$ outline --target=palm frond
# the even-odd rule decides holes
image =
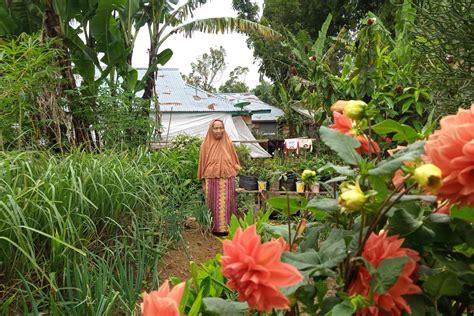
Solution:
[[[249,34],[251,32],[256,33],[266,38],[282,38],[281,34],[268,27],[262,25],[245,19],[230,17],[219,17],[217,18],[200,19],[182,25],[174,29],[171,33],[183,33],[187,37],[191,37],[192,33],[196,31],[199,31],[212,34],[237,32]]]

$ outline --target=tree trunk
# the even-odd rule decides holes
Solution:
[[[76,106],[74,101],[73,103],[69,97],[70,102],[67,104],[70,108],[72,120],[72,129],[73,133],[72,140],[72,144],[78,146],[84,146],[90,150],[91,148],[91,138],[88,131],[88,125],[86,121],[82,116],[81,109]],[[55,12],[51,0],[45,1],[44,28],[44,35],[49,38],[61,38],[62,36],[60,21],[58,16]],[[75,90],[77,86],[73,75],[69,52],[65,46],[60,44],[59,47],[63,52],[63,56],[60,56],[59,63],[62,68],[62,75],[66,82],[62,86],[62,91],[71,90]]]
[[[145,90],[142,98],[148,101],[146,103],[147,108],[144,109],[144,115],[149,116],[150,112],[151,102],[153,101],[153,97],[157,98],[155,86],[156,84],[156,70],[149,75],[149,77],[147,78]],[[148,69],[153,66],[156,62],[157,50],[157,46],[159,41],[159,37],[153,37],[151,40],[150,49]],[[160,133],[161,120],[160,109],[159,104],[157,99],[155,105],[155,122],[158,128],[155,132],[159,139],[161,139],[161,131]],[[158,34],[159,29],[155,29],[155,34]]]

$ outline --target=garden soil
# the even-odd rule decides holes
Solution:
[[[215,257],[218,252],[222,252],[222,242],[208,231],[203,231],[197,222],[192,217],[185,222],[183,232],[183,240],[170,247],[160,263],[159,279],[163,281],[171,277],[178,277],[184,280],[190,278],[190,260],[198,264],[198,265],[207,261]]]

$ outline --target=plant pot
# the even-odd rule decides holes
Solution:
[[[296,191],[299,193],[304,193],[305,186],[304,182],[300,181],[297,181],[296,184]]]
[[[312,186],[310,188],[313,193],[319,193],[320,191],[320,187],[319,183],[315,182],[317,183],[312,184]]]
[[[258,181],[258,191],[261,192],[266,191],[267,189],[268,182],[266,181]]]
[[[270,190],[273,191],[279,191],[280,189],[280,182],[278,181],[274,181],[270,183]]]
[[[286,174],[286,180],[282,179],[280,181],[280,189],[283,190],[292,191],[296,191],[296,182],[298,175],[294,173],[291,172]]]
[[[251,191],[257,190],[258,186],[257,181],[257,177],[253,176],[244,175],[240,175],[239,178],[239,188],[242,188],[246,190]]]

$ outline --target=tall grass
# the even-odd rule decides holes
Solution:
[[[145,151],[122,153],[110,152],[99,154],[90,154],[77,152],[62,156],[39,152],[0,153],[0,313],[43,313],[55,315],[86,315],[133,314],[140,294],[146,284],[150,288],[157,285],[157,266],[169,238],[179,238],[179,227],[185,216],[202,203],[199,186],[195,179],[197,159],[197,147],[186,151],[169,150],[152,153]]]

